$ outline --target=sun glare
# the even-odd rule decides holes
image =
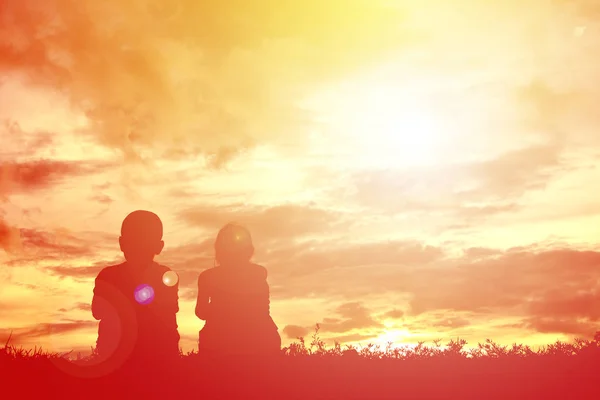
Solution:
[[[390,342],[394,348],[400,345],[402,341],[410,336],[410,332],[405,329],[396,329],[390,328],[392,329],[385,329],[384,333],[380,335],[375,339],[375,343],[381,347],[385,348]]]
[[[380,83],[361,82],[341,89],[339,88],[322,95],[318,102],[322,110],[323,120],[327,126],[326,135],[334,142],[333,147],[343,152],[345,156],[349,157],[356,168],[398,168],[434,165],[439,162],[442,138],[448,134],[439,116],[423,96],[417,96],[409,92],[405,92],[397,85],[387,85]]]
[[[378,160],[388,166],[407,166],[428,165],[435,162],[435,154],[434,150],[436,136],[439,132],[432,117],[422,110],[406,107],[398,109],[392,104],[382,105],[380,112],[360,116],[357,126],[362,127],[362,131],[358,132],[360,149],[364,150],[368,160]]]

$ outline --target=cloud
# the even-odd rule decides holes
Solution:
[[[400,27],[404,19],[401,10],[380,3],[363,0],[305,1],[272,2],[264,0],[231,0],[220,3],[199,3],[193,0],[140,2],[105,1],[101,5],[93,1],[51,0],[41,4],[34,0],[8,0],[0,11],[0,71],[19,73],[34,85],[58,91],[68,97],[73,107],[86,115],[100,143],[118,149],[131,158],[141,157],[142,149],[186,149],[216,155],[218,164],[242,147],[287,136],[307,123],[307,119],[295,104],[309,88],[327,79],[348,74],[413,41],[413,36]]]
[[[517,137],[511,137],[500,129],[485,131],[486,142],[497,143],[495,147],[489,144],[477,150],[478,156],[473,158],[470,149],[464,148],[459,159],[441,157],[436,165],[414,166],[409,169],[393,168],[364,170],[349,174],[346,184],[354,189],[353,200],[361,206],[365,206],[377,211],[400,213],[426,214],[437,213],[442,216],[462,221],[456,226],[469,227],[475,226],[490,218],[520,212],[525,206],[521,200],[528,192],[543,189],[566,172],[572,172],[577,166],[564,156],[582,149],[578,129],[574,129],[573,116],[575,111],[582,112],[582,95],[571,88],[555,88],[550,81],[535,79],[527,83],[506,88],[513,103],[517,121],[514,126],[505,127],[521,134]],[[477,142],[480,134],[475,132],[467,139]],[[462,149],[462,143],[450,143],[453,150]],[[580,115],[576,118],[589,120],[589,116]],[[338,190],[348,192],[347,186]]]
[[[310,331],[309,330],[308,328],[296,325],[286,325],[283,330],[284,335],[288,338],[290,339],[294,339],[302,337],[303,338],[308,335]]]
[[[112,264],[103,264],[105,265],[89,266],[81,266],[71,267],[63,266],[47,267],[44,269],[54,275],[58,276],[62,279],[69,277],[69,278],[80,279],[94,279],[103,268]]]
[[[39,161],[15,162],[17,161],[0,162],[0,196],[4,196],[10,194],[20,192],[28,192],[32,190],[44,189],[48,187],[59,183],[68,177],[85,176],[106,170],[108,163],[82,162],[74,162],[47,160],[37,160]]]
[[[100,232],[81,232],[76,235],[64,230],[45,231],[41,230],[22,228],[19,232],[19,239],[18,248],[12,252],[12,258],[7,261],[7,265],[20,266],[26,266],[40,262],[53,262],[62,265],[49,268],[50,271],[66,272],[73,269],[67,265],[74,263],[79,263],[83,259],[89,260],[97,258],[102,248],[113,249],[115,239],[112,235],[108,235]],[[94,261],[91,265],[96,265]]]
[[[490,160],[459,164],[422,167],[415,167],[410,170],[366,170],[353,174],[350,178],[350,185],[355,188],[353,199],[358,205],[377,210],[397,213],[440,214],[471,225],[475,225],[490,217],[518,212],[522,208],[518,200],[527,192],[545,187],[552,178],[566,166],[562,165],[559,156],[561,149],[554,144],[544,144],[508,151]]]
[[[331,337],[328,341],[331,341],[339,343],[358,342],[377,338],[377,335],[371,334],[365,334],[353,333],[355,334],[341,335]]]
[[[67,308],[62,308],[58,309],[59,312],[66,313],[72,310],[77,310],[91,312],[91,305],[92,304],[79,302],[80,303],[76,303],[73,307]]]
[[[552,318],[546,318],[532,317],[525,320],[519,325],[541,333],[557,333],[577,336],[579,338],[590,338],[594,337],[595,332],[599,331],[597,323],[591,323],[588,321],[579,321],[573,318],[562,318],[558,319]]]
[[[600,286],[594,282],[594,278],[591,276],[582,279],[583,284],[578,287],[572,284],[561,289],[552,289],[547,291],[541,296],[528,304],[528,312],[536,317],[545,318],[567,318],[572,320],[579,319],[586,319],[593,322],[598,322],[600,319]]]
[[[362,242],[352,243],[337,240],[321,241],[316,240],[287,247],[278,252],[262,254],[261,260],[269,271],[272,296],[279,298],[289,298],[316,295],[320,297],[334,297],[351,300],[389,291],[399,293],[408,292],[420,274],[430,274],[426,272],[447,257],[444,250],[415,241]]]
[[[560,130],[562,119],[568,114],[573,111],[574,106],[581,103],[582,95],[571,90],[559,89],[552,87],[548,81],[538,80],[530,81],[527,85],[516,88],[516,98],[524,105],[529,106],[531,113],[527,113],[528,117],[526,122],[533,128],[543,129],[544,135],[548,137],[560,138],[565,134]]]
[[[3,138],[3,148],[0,149],[0,154],[5,158],[10,159],[20,157],[36,155],[40,151],[53,145],[56,134],[46,131],[27,132],[22,129],[18,122],[0,118],[0,134]],[[0,88],[2,86],[0,82]]]
[[[466,327],[471,325],[471,322],[463,318],[455,317],[451,318],[448,318],[436,321],[430,325],[437,328],[445,328],[454,329]]]
[[[597,278],[600,252],[540,245],[501,250],[469,247],[461,256],[439,256],[445,252],[437,248],[402,259],[402,252],[394,253],[394,245],[379,244],[372,247],[374,258],[359,244],[336,249],[331,246],[322,246],[323,259],[311,258],[299,264],[303,252],[291,253],[287,262],[281,265],[265,263],[269,269],[272,299],[314,296],[325,299],[345,299],[344,305],[334,311],[337,315],[320,320],[323,332],[344,333],[356,329],[379,328],[384,319],[400,319],[410,330],[443,332],[469,327],[472,334],[481,321],[501,316],[522,319],[520,329],[547,331],[549,326],[566,327],[564,333],[589,333],[591,324],[600,320]],[[397,305],[391,309],[366,309],[359,302],[381,303],[384,299],[388,303],[394,300]],[[301,274],[295,270],[305,264],[311,273]]]
[[[347,302],[339,305],[333,311],[336,317],[326,317],[322,321],[317,323],[319,327],[319,335],[333,341],[349,341],[367,339],[377,336],[373,334],[353,333],[354,330],[372,329],[379,329],[383,328],[383,324],[378,320],[372,317],[371,311],[358,302]],[[307,327],[296,325],[286,325],[283,330],[284,335],[290,339],[303,338],[310,334],[314,331],[314,326]]]
[[[385,319],[400,319],[405,315],[404,311],[396,309],[392,309],[384,313],[382,316]]]
[[[0,343],[6,343],[10,336],[10,344],[16,344],[16,345],[27,342],[31,339],[41,338],[53,335],[58,335],[78,331],[83,329],[96,328],[98,323],[95,321],[89,321],[77,320],[58,323],[44,323],[26,327],[13,329],[0,329]]]
[[[356,329],[377,328],[381,328],[384,326],[372,317],[370,310],[366,308],[357,302],[343,303],[335,309],[335,312],[340,318],[325,318],[319,325],[323,333],[344,333]]]
[[[324,229],[335,230],[349,226],[350,222],[344,218],[344,214],[331,210],[322,209],[311,205],[289,204],[284,204],[270,207],[253,207],[238,205],[221,206],[217,207],[196,207],[185,210],[179,213],[180,219],[191,225],[213,231],[215,238],[219,229],[227,223],[232,221],[240,223],[249,229],[251,234],[258,242],[276,240],[285,241],[295,238],[322,233]]]
[[[167,266],[176,271],[179,275],[180,287],[190,284],[196,284],[199,274],[205,269],[213,266],[214,256],[213,248],[214,238],[200,239],[197,243],[192,243],[175,246],[166,247],[157,260],[158,262]]]
[[[2,219],[0,213],[0,249],[1,249],[7,252],[12,252],[19,247],[20,243],[20,236],[18,228],[12,226],[8,224]]]
[[[470,260],[463,258],[429,273],[419,275],[419,281],[414,282],[412,289],[413,298],[410,302],[412,315],[418,315],[427,311],[442,310],[477,312],[493,314],[497,313],[560,318],[565,317],[575,319],[579,316],[590,318],[597,318],[597,310],[586,302],[592,299],[597,290],[596,279],[598,265],[600,265],[600,252],[558,248],[529,248],[523,247],[502,252],[498,251],[492,256]],[[559,297],[554,291],[549,297],[549,289],[558,286],[565,288]]]
[[[99,193],[94,195],[89,199],[91,200],[98,203],[106,205],[111,205],[114,201],[114,199],[107,195],[102,193]]]

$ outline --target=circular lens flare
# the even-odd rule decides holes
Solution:
[[[178,282],[178,275],[173,271],[168,271],[163,274],[162,280],[164,284],[165,285],[170,287],[175,286]]]
[[[134,292],[134,297],[136,301],[140,304],[144,305],[149,304],[154,300],[154,289],[150,285],[146,284],[142,284],[137,287]]]

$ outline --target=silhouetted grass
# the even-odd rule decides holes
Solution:
[[[327,347],[319,337],[318,328],[309,345],[301,339],[282,350],[281,355],[273,358],[240,357],[215,360],[190,352],[167,364],[153,365],[149,363],[122,369],[100,377],[84,378],[81,371],[94,363],[94,355],[70,362],[64,361],[68,354],[51,354],[40,349],[26,350],[7,344],[0,351],[0,375],[4,392],[27,398],[123,398],[141,394],[146,398],[288,398],[311,399],[321,398],[458,399],[589,399],[600,398],[600,332],[591,340],[577,340],[572,343],[556,342],[535,350],[523,345],[502,346],[489,340],[473,348],[466,348],[466,341],[458,339],[441,346],[439,341],[430,346],[420,343],[414,348],[389,346],[382,348],[372,345],[363,347],[339,346]]]

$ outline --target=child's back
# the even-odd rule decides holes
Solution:
[[[111,359],[116,363],[121,363],[128,359],[158,359],[175,356],[179,353],[179,335],[177,329],[176,314],[178,310],[178,287],[177,276],[168,268],[153,261],[154,256],[161,252],[164,244],[162,240],[162,224],[155,214],[145,211],[137,211],[128,215],[123,224],[119,241],[126,260],[124,263],[104,268],[97,276],[92,304],[92,312],[95,319],[100,320],[96,352],[104,359]]]
[[[146,353],[158,355],[178,352],[179,335],[177,329],[176,314],[178,310],[178,302],[177,285],[168,286],[163,283],[163,275],[171,269],[153,262],[142,270],[125,262],[121,264],[104,268],[97,277],[94,292],[96,304],[93,311],[95,319],[100,319],[96,351],[101,355],[110,355],[119,345],[122,351],[132,351],[134,356]]]
[[[210,316],[207,320],[207,325],[221,325],[226,326],[230,325],[249,324],[255,325],[267,321],[272,322],[269,312],[270,311],[269,288],[267,281],[267,272],[264,267],[254,264],[249,264],[238,268],[228,268],[222,267],[212,268],[203,272],[199,278],[199,285],[210,298]]]
[[[267,269],[249,261],[253,251],[249,234],[245,229],[232,225],[227,225],[219,234],[215,247],[220,266],[206,270],[200,274],[198,281],[198,296],[196,310],[197,316],[207,322],[199,334],[199,349],[223,353],[267,353],[279,350],[281,343],[277,327],[270,315],[269,286],[267,280]]]

